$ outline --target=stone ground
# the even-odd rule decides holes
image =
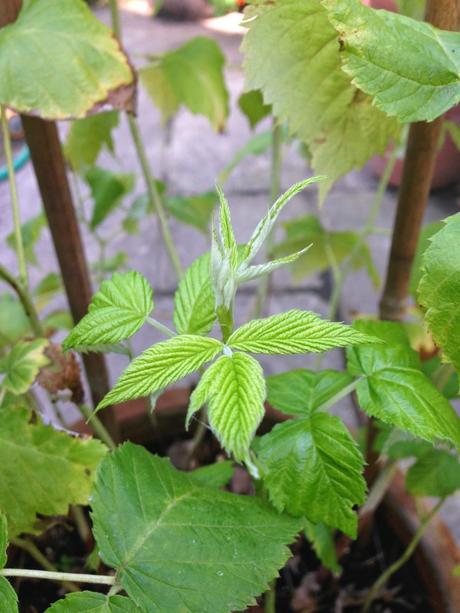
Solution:
[[[135,64],[142,65],[145,55],[166,51],[197,35],[211,36],[219,42],[227,58],[226,79],[231,96],[231,112],[225,132],[221,135],[213,132],[207,121],[184,110],[180,111],[167,136],[162,127],[159,115],[141,88],[139,100],[139,120],[152,168],[156,176],[166,180],[170,195],[190,195],[212,189],[219,172],[231,161],[236,151],[245,144],[251,135],[247,122],[235,103],[244,86],[240,49],[241,33],[222,33],[213,29],[221,24],[220,20],[203,23],[176,23],[164,22],[126,11],[123,15],[124,44]],[[121,249],[129,253],[129,266],[143,273],[153,283],[156,299],[156,317],[167,324],[171,319],[175,280],[163,248],[155,221],[150,218],[142,224],[140,235],[133,237],[125,235],[117,239],[111,247],[113,253]],[[249,158],[234,171],[225,187],[231,207],[238,240],[245,241],[267,207],[270,166],[269,156]],[[319,215],[326,227],[336,230],[359,228],[364,222],[378,182],[368,168],[352,173],[335,185]],[[328,312],[323,279],[318,275],[294,286],[286,270],[275,275],[269,310],[273,313],[295,307],[310,309],[324,315]],[[342,312],[344,319],[352,311],[375,313],[379,296],[363,271],[350,275],[342,300]],[[116,160],[105,153],[98,162],[100,166],[124,172],[138,172],[138,167],[126,124],[123,120],[116,134]],[[209,247],[208,240],[195,230],[171,220],[172,233],[185,267]],[[30,164],[18,174],[18,184],[23,220],[34,216],[40,211],[40,199]],[[4,182],[0,186],[0,250],[2,264],[15,269],[15,255],[6,246],[4,240],[11,230],[8,186]],[[294,145],[284,147],[282,182],[283,189],[312,173]],[[426,222],[443,218],[458,211],[457,190],[432,193],[426,215]],[[39,268],[30,270],[32,283],[57,266],[49,234],[45,230],[37,248]],[[317,211],[316,192],[312,187],[296,197],[282,217],[286,218]],[[385,273],[390,237],[380,233],[372,237],[370,244],[375,263],[381,275]],[[271,373],[313,364],[313,359],[297,356],[264,360],[266,373]],[[385,194],[377,225],[389,229],[392,225],[396,202],[396,191],[390,190]],[[253,302],[253,288],[249,287],[242,293],[237,306],[237,319],[240,324],[249,316]],[[154,330],[148,329],[137,334],[132,342],[137,353],[159,338]],[[111,379],[115,379],[126,364],[126,358],[112,355],[109,359]],[[87,232],[82,232],[89,260],[97,259],[97,245]],[[323,361],[323,367],[341,367],[343,359],[340,353],[330,352]],[[355,420],[349,402],[342,402],[336,410],[351,424]],[[103,225],[103,235],[110,235],[117,227],[120,218],[115,215]],[[452,500],[448,513],[460,536],[457,505]],[[109,19],[108,11],[98,9],[98,16],[105,21]],[[136,193],[143,193],[142,179],[138,175]],[[258,128],[265,131],[270,125],[265,122]]]

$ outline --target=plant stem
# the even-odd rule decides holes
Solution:
[[[355,390],[361,378],[358,378],[341,390],[331,398],[318,407],[315,411],[325,411],[336,404],[338,401],[347,396]]]
[[[110,4],[111,16],[112,28],[117,38],[118,38],[120,42],[122,37],[120,16],[118,6],[118,0],[110,0],[109,3]]]
[[[84,513],[82,507],[78,505],[72,505],[71,509],[71,513],[74,521],[81,540],[83,544],[87,547],[90,541],[91,537],[91,530],[88,523]]]
[[[58,572],[55,567],[42,553],[33,542],[22,538],[12,538],[10,541],[14,546],[25,551],[39,564],[47,571],[54,573]],[[67,591],[73,592],[80,591],[78,586],[74,583],[70,581],[64,581],[63,584]]]
[[[6,159],[8,172],[12,209],[14,225],[14,234],[16,251],[18,260],[19,272],[19,279],[22,286],[27,289],[28,283],[27,269],[21,229],[21,225],[19,204],[12,149],[11,140],[5,106],[1,105],[1,118],[3,138]]]
[[[115,450],[117,446],[109,433],[103,424],[90,408],[84,404],[79,404],[78,408],[82,414],[87,420],[87,422],[91,422],[91,426],[97,435],[107,446],[111,450]]]
[[[146,321],[153,327],[169,337],[174,337],[178,335],[172,330],[168,327],[155,319],[151,317],[148,317]]]
[[[363,608],[363,613],[367,613],[368,612],[373,601],[391,577],[395,573],[409,560],[425,532],[430,522],[437,513],[445,501],[445,498],[441,498],[426,517],[421,521],[420,525],[409,544],[400,558],[387,568],[372,586],[365,600]]]
[[[56,581],[73,582],[78,582],[88,584],[106,585],[111,586],[115,584],[116,580],[115,576],[96,575],[79,573],[70,573],[54,571],[44,571],[32,569],[9,568],[0,569],[0,576],[7,577],[15,577],[32,578]]]
[[[32,330],[37,337],[44,337],[44,332],[40,322],[34,305],[28,290],[20,281],[10,274],[8,270],[1,265],[0,266],[0,278],[10,285],[17,295],[31,324]]]
[[[270,199],[269,207],[276,200],[280,193],[281,189],[282,155],[282,128],[277,122],[276,118],[273,119],[272,136],[271,159],[271,176]],[[257,290],[256,300],[253,311],[253,317],[258,318],[263,314],[271,282],[271,274],[261,277]],[[270,257],[274,241],[274,228],[268,236],[266,240],[266,254]]]
[[[276,613],[276,580],[270,581],[269,590],[265,593],[264,600],[264,613]]]

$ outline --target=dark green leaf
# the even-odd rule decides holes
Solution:
[[[93,592],[82,592],[69,594],[63,599],[56,602],[44,612],[46,613],[144,613],[134,603],[127,598],[119,595],[109,596]]]
[[[135,178],[133,174],[118,174],[96,167],[92,167],[85,175],[85,179],[90,188],[94,206],[90,223],[91,229],[96,229],[106,218],[109,214],[115,210],[125,196],[131,192],[134,188]]]
[[[217,200],[217,194],[214,192],[207,192],[196,196],[184,197],[171,197],[167,199],[165,203],[167,208],[171,214],[183,223],[193,226],[207,235],[209,229],[209,225]]]
[[[317,556],[323,565],[336,575],[340,574],[342,569],[338,563],[334,538],[334,530],[322,523],[314,524],[307,521],[305,529],[305,536],[310,542]]]
[[[240,95],[238,102],[238,106],[247,118],[252,129],[254,129],[259,122],[271,113],[271,106],[264,103],[262,94],[260,90],[251,90]]]

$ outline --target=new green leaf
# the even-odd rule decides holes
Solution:
[[[24,3],[18,18],[15,22],[2,28],[0,35],[0,72],[3,76],[0,83],[0,103],[13,108],[19,112],[39,115],[44,118],[57,120],[83,117],[90,111],[103,105],[111,104],[120,108],[132,109],[133,72],[127,59],[110,30],[94,16],[84,2],[72,0],[29,0]]]
[[[344,69],[358,88],[374,98],[376,106],[389,115],[393,115],[403,122],[433,121],[460,101],[460,35],[456,32],[450,32],[437,29],[430,25],[392,12],[374,10],[365,6],[358,0],[350,0],[346,3],[333,0],[322,0],[329,16],[340,37]]]
[[[357,386],[357,394],[360,407],[368,414],[385,422],[429,441],[448,440],[460,449],[460,420],[449,402],[435,387],[422,371],[418,356],[410,347],[402,326],[398,323],[359,320],[355,324],[356,329],[387,340],[387,344],[368,346],[354,347],[347,350],[349,372],[353,375],[362,377]]]
[[[210,254],[206,253],[198,258],[187,270],[179,283],[174,300],[174,323],[178,332],[182,334],[193,334],[204,335],[210,332],[215,320],[215,300],[211,281],[210,260]]]
[[[289,420],[274,427],[270,433],[262,437],[257,448],[259,458],[264,468],[264,482],[272,502],[281,511],[285,510],[292,515],[300,517],[304,516],[314,523],[324,523],[331,527],[337,528],[354,538],[357,530],[357,516],[352,507],[364,503],[366,485],[362,475],[364,460],[357,445],[339,418],[319,411],[306,418],[300,418]]]
[[[422,260],[422,278],[419,285],[418,292],[419,301],[426,310],[425,319],[436,343],[442,348],[444,356],[460,373],[460,212],[446,220],[444,227],[431,238],[431,243],[424,253]]]
[[[113,388],[98,405],[98,410],[111,404],[151,394],[156,390],[161,389],[195,371],[207,362],[213,359],[222,349],[222,343],[212,338],[190,335],[182,335],[163,342],[157,343],[145,351],[133,361],[123,373]]]
[[[119,595],[109,596],[93,592],[85,591],[82,592],[69,594],[63,599],[56,602],[44,612],[46,613],[143,613],[143,611],[127,598]]]
[[[96,440],[78,438],[44,425],[40,421],[31,424],[31,414],[29,410],[19,407],[5,407],[0,409],[0,463],[2,467],[2,479],[0,483],[0,508],[7,517],[10,537],[25,532],[34,532],[36,528],[37,515],[66,515],[70,504],[87,504],[96,468],[106,451],[106,447]]]
[[[48,345],[48,341],[44,339],[37,339],[33,341],[25,341],[15,344],[6,356],[0,358],[0,389],[2,387],[15,395],[25,394],[34,382],[41,367],[47,364],[48,360],[44,353],[45,350]]]
[[[129,596],[139,607],[164,613],[183,611],[226,613],[243,610],[254,602],[254,598],[266,590],[268,584],[290,555],[287,545],[293,540],[302,523],[285,515],[280,515],[265,503],[253,497],[240,496],[201,486],[190,475],[176,471],[168,460],[157,457],[140,447],[126,443],[101,464],[92,503],[95,538],[103,561],[117,570],[117,578]]]
[[[226,355],[221,356],[205,373],[191,396],[187,419],[187,423],[195,412],[199,410],[204,403],[208,405],[208,418],[211,429],[229,454],[233,454],[236,460],[241,461],[246,459],[251,441],[264,415],[264,404],[266,392],[263,370],[258,362],[251,357],[242,353],[235,353],[230,356]]]
[[[141,328],[153,309],[153,294],[150,284],[140,273],[132,271],[127,273],[115,273],[112,278],[103,282],[98,292],[94,295],[87,314],[74,328],[64,342],[64,348],[78,350],[97,345],[114,345],[130,337]]]
[[[304,416],[310,415],[314,411],[332,399],[354,381],[348,373],[331,370],[326,370],[318,372],[305,369],[298,369],[267,377],[267,399],[270,405],[286,414]]]
[[[159,109],[165,122],[178,112],[179,108],[183,105],[194,114],[201,114],[208,118],[214,129],[223,130],[229,110],[228,96],[223,73],[225,58],[217,43],[213,39],[202,37],[196,37],[177,49],[151,59],[149,63],[140,70],[141,81],[155,104]]]
[[[254,320],[236,330],[230,337],[227,344],[232,348],[255,353],[278,354],[292,354],[327,351],[333,348],[369,342],[373,343],[374,339],[344,324],[330,322],[322,319],[314,313],[295,309],[287,312],[262,319]]]

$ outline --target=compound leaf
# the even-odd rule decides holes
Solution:
[[[0,72],[3,76],[0,85],[0,103],[13,108],[19,112],[37,115],[47,119],[58,120],[83,117],[90,111],[103,105],[110,104],[119,108],[132,108],[132,102],[134,73],[127,59],[110,30],[95,17],[85,3],[72,0],[31,0],[25,2],[17,20],[0,31]]]
[[[255,353],[278,354],[293,354],[326,351],[333,348],[368,342],[374,342],[372,338],[344,324],[330,322],[322,319],[314,313],[295,309],[281,314],[262,319],[254,320],[236,330],[229,338],[227,344],[232,348]]]
[[[0,359],[0,386],[16,395],[24,394],[31,386],[35,380],[41,367],[48,363],[48,358],[44,355],[45,350],[48,345],[48,341],[44,339],[38,339],[31,341],[23,341],[15,344],[6,356]]]
[[[45,613],[139,613],[143,611],[137,607],[132,601],[125,597],[117,595],[109,596],[93,592],[83,591],[83,592],[67,594],[65,598],[58,601],[48,608]]]
[[[274,427],[272,431],[260,439],[257,450],[259,458],[265,470],[264,482],[272,502],[280,511],[285,510],[293,516],[305,517],[314,523],[321,522],[331,527],[337,528],[354,538],[357,531],[357,517],[352,506],[364,503],[366,485],[362,475],[364,459],[357,445],[339,418],[319,411],[306,418],[300,418],[289,420]]]
[[[247,456],[250,444],[256,430],[264,415],[264,402],[266,393],[265,382],[261,366],[254,358],[242,353],[235,353],[230,356],[224,355],[209,367],[191,396],[187,420],[206,402],[208,406],[208,416],[210,427],[228,453],[233,454],[236,460],[243,461]]]
[[[215,310],[215,300],[212,285],[210,269],[210,254],[206,253],[195,260],[187,270],[180,282],[174,298],[174,323],[177,330],[180,334],[193,334],[204,335],[209,333],[216,319]]]
[[[207,362],[213,359],[222,349],[222,343],[215,339],[193,335],[180,335],[166,341],[155,344],[133,360],[118,380],[113,388],[98,405],[97,410],[114,403],[152,394],[156,390],[161,389],[195,371]]]
[[[78,172],[87,167],[93,166],[97,160],[102,149],[105,147],[112,153],[114,153],[114,144],[112,136],[112,131],[119,125],[119,112],[113,111],[95,115],[82,119],[73,122],[68,133],[64,149],[66,157],[74,170]]]
[[[0,409],[0,463],[2,467],[2,478],[0,488],[0,509],[6,514],[10,537],[25,532],[36,532],[37,515],[66,515],[70,504],[87,504],[96,468],[106,452],[106,447],[97,440],[77,438],[56,430],[39,422],[31,423],[31,412],[25,408],[8,406]]]
[[[95,537],[104,562],[117,569],[117,578],[131,599],[140,607],[166,613],[174,611],[210,611],[220,613],[242,610],[254,602],[254,597],[262,593],[291,553],[286,546],[291,542],[302,525],[300,521],[278,513],[265,503],[253,497],[241,496],[201,486],[190,475],[174,470],[168,460],[153,455],[141,447],[126,443],[103,462],[99,471],[92,504]]]
[[[115,273],[112,278],[103,282],[98,292],[94,295],[87,314],[75,327],[66,339],[63,345],[65,349],[72,349],[79,350],[98,345],[114,345],[130,337],[141,328],[153,309],[153,293],[150,285],[143,275],[134,271],[126,273]]]

